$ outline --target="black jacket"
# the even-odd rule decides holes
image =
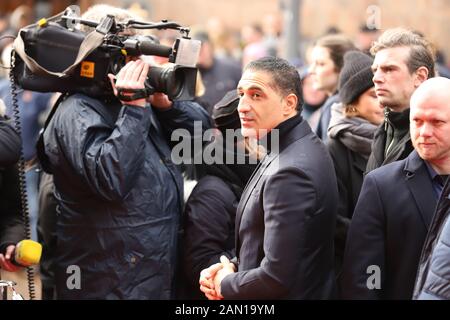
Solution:
[[[0,167],[4,167],[12,165],[16,163],[19,159],[21,148],[21,138],[15,130],[13,126],[11,121],[5,118],[0,116]]]
[[[431,222],[437,200],[432,187],[431,179],[425,164],[415,151],[404,160],[395,162],[372,171],[365,177],[349,230],[340,280],[341,297],[345,299],[411,299],[421,251]],[[379,277],[380,289],[369,289],[368,282],[376,286]]]
[[[0,253],[4,253],[7,246],[9,245],[16,244],[25,238],[25,231],[23,225],[21,214],[20,191],[18,170],[16,166],[13,165],[0,170]]]
[[[0,253],[3,253],[8,245],[15,244],[24,238],[24,231],[21,216],[20,194],[18,170],[15,164],[18,160],[20,155],[21,141],[20,137],[16,132],[11,123],[4,118],[0,116]]]
[[[279,127],[279,152],[272,150],[263,160],[244,190],[236,215],[236,247],[238,271],[223,278],[221,292],[225,299],[326,299],[334,297],[335,287],[333,236],[335,225],[337,198],[337,188],[332,161],[324,145],[311,130],[306,121],[297,116],[282,123]]]
[[[181,265],[183,270],[182,281],[186,287],[180,298],[186,298],[205,299],[204,295],[199,289],[198,279],[202,270],[218,262],[221,255],[225,255],[230,259],[235,256],[235,220],[236,210],[244,188],[257,165],[250,163],[248,156],[245,164],[238,164],[237,160],[232,163],[226,162],[226,153],[236,155],[235,150],[228,150],[224,148],[223,162],[203,166],[207,175],[198,181],[185,206],[184,224],[184,238],[182,242],[182,261]]]
[[[209,127],[209,120],[203,108],[192,102],[175,102],[170,110],[157,112],[150,107],[146,108],[123,106],[115,98],[110,101],[97,100],[75,93],[60,104],[44,133],[45,154],[49,159],[56,189],[55,195],[58,202],[56,271],[56,287],[58,298],[65,299],[170,299],[173,295],[179,225],[183,203],[183,180],[178,168],[172,161],[170,143],[171,134],[177,127],[192,135],[194,131],[194,120],[200,121],[204,130]],[[67,287],[68,269],[72,265],[77,265],[81,271],[81,290],[71,290]]]
[[[339,272],[342,264],[347,235],[354,209],[356,205],[360,192],[363,181],[363,176],[366,167],[367,161],[364,157],[348,148],[337,139],[329,138],[327,144],[328,150],[333,160],[337,179],[339,196],[338,209],[338,213],[336,221],[335,243],[336,265],[336,271]]]
[[[215,176],[207,175],[198,182],[187,201],[185,210],[184,239],[182,243],[183,262],[181,263],[183,274],[183,282],[186,286],[186,298],[193,298],[197,299],[204,298],[204,294],[200,293],[198,281],[202,270],[218,262],[221,255],[225,255],[230,259],[235,256],[234,243],[234,224],[236,210],[239,199],[226,183],[221,179]]]
[[[372,148],[372,152],[367,163],[366,172],[367,173],[375,169],[398,160],[405,159],[414,149],[411,140],[409,130],[409,108],[403,112],[399,113],[393,112],[388,112],[384,122],[375,133]],[[387,156],[385,157],[386,142],[388,138],[388,131],[393,133],[396,138],[396,142],[391,147]]]
[[[444,300],[450,300],[450,179],[447,179],[446,185],[439,200],[433,220],[423,248],[420,263],[414,294],[414,299],[418,299],[433,300],[437,299]]]

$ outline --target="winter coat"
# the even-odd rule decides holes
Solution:
[[[415,280],[422,248],[431,223],[437,200],[432,186],[432,182],[425,163],[414,150],[406,159],[383,166],[371,172],[365,177],[349,230],[340,280],[341,297],[345,299],[370,299],[387,300],[412,299]]]
[[[367,173],[377,168],[395,161],[405,159],[414,149],[411,140],[409,130],[409,109],[408,109],[400,113],[389,111],[385,117],[385,121],[378,129],[375,133],[372,146],[372,152],[367,163],[366,172]],[[386,144],[388,137],[388,132],[393,134],[395,137],[396,143],[390,147],[390,151],[387,155],[385,154]]]
[[[19,178],[17,167],[13,165],[0,170],[0,253],[4,253],[7,246],[16,244],[25,238],[24,230],[21,213]]]
[[[58,299],[170,299],[173,295],[179,221],[182,210],[183,180],[178,168],[171,160],[170,136],[174,129],[183,128],[192,134],[195,120],[201,121],[204,130],[210,126],[206,112],[197,104],[189,102],[175,102],[171,110],[157,111],[150,107],[122,106],[117,99],[97,100],[77,93],[61,102],[44,133],[45,154],[49,161],[55,184],[55,196],[58,202],[56,270],[56,289]],[[77,286],[76,270],[81,285]]]
[[[24,238],[24,232],[21,216],[19,180],[18,171],[15,165],[19,158],[21,145],[21,139],[12,126],[11,122],[0,116],[0,253],[3,253],[8,245],[15,244]]]
[[[243,192],[236,214],[236,254],[237,272],[228,275],[221,281],[221,294],[227,299],[329,299],[335,297],[335,286],[333,236],[335,225],[337,198],[337,185],[332,161],[323,144],[312,131],[306,121],[299,116],[295,116],[279,124],[279,152],[269,148],[269,153],[261,162]]]
[[[200,179],[190,196],[185,206],[184,237],[182,244],[182,256],[183,282],[186,286],[186,292],[184,298],[205,298],[204,294],[200,292],[198,282],[202,270],[219,261],[221,255],[225,255],[230,259],[235,256],[235,219],[236,211],[242,192],[256,165],[248,162],[244,164],[230,163],[223,162],[223,164],[213,164],[205,166],[206,176]]]
[[[414,293],[414,299],[427,300],[450,300],[450,179],[447,179],[446,185],[439,200],[433,220],[423,248]]]
[[[16,163],[19,159],[21,148],[21,140],[19,135],[15,130],[11,121],[5,118],[0,116],[0,167],[5,167]]]
[[[332,115],[328,132],[329,138],[327,143],[328,151],[332,157],[337,179],[339,195],[338,213],[336,223],[335,242],[336,264],[336,271],[339,271],[342,263],[347,233],[356,203],[358,199],[362,184],[367,161],[371,151],[371,143],[377,126],[359,117],[348,118],[343,115],[343,105],[339,103],[332,106]]]

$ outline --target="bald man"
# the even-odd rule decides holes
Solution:
[[[392,163],[375,170],[366,176],[350,227],[344,259],[343,270],[340,280],[342,297],[348,299],[412,299],[413,291],[422,248],[431,225],[437,201],[442,192],[445,181],[450,170],[449,162],[450,156],[450,87],[447,80],[439,77],[425,81],[415,92],[411,99],[410,122],[410,135],[415,149],[406,159]]]
[[[414,299],[443,299],[450,300],[450,218],[450,181],[447,177],[450,173],[450,80],[446,78],[433,78],[423,83],[412,96],[411,103],[411,136],[414,146],[421,158],[425,160],[442,179],[447,181],[439,200],[422,252],[414,295]]]

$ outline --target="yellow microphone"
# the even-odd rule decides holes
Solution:
[[[15,253],[12,262],[20,266],[27,267],[38,264],[40,260],[42,252],[42,245],[39,243],[28,239],[20,241],[16,246]]]

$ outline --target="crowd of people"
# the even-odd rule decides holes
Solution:
[[[21,152],[25,162],[26,189],[30,205],[32,238],[44,244],[44,253],[40,267],[44,299],[377,299],[381,300],[450,299],[450,79],[446,78],[446,66],[436,62],[436,50],[423,33],[398,27],[379,32],[363,27],[357,42],[342,33],[327,34],[314,41],[302,66],[278,57],[277,42],[281,29],[266,35],[261,25],[243,27],[241,54],[224,46],[218,39],[232,39],[200,28],[193,30],[192,37],[201,41],[195,99],[191,101],[172,101],[162,92],[138,98],[133,94],[144,89],[149,71],[160,60],[129,56],[117,75],[108,75],[113,93],[98,98],[81,93],[40,93],[19,89],[17,98],[22,126],[21,136],[13,126],[13,104],[7,74],[0,82],[0,270],[15,272],[20,268],[13,260],[16,244],[24,237],[17,166]],[[201,144],[203,150],[214,150],[214,162],[177,164],[173,157],[174,132],[182,132],[191,145]],[[98,4],[84,13],[83,18],[99,22],[107,11],[121,21],[138,18],[131,11]],[[76,265],[80,271],[80,286],[68,286],[69,268]],[[2,42],[3,64],[8,65],[12,43]],[[159,32],[160,42],[170,44],[175,40],[170,32]],[[206,131],[214,132],[207,142],[203,138]]]

